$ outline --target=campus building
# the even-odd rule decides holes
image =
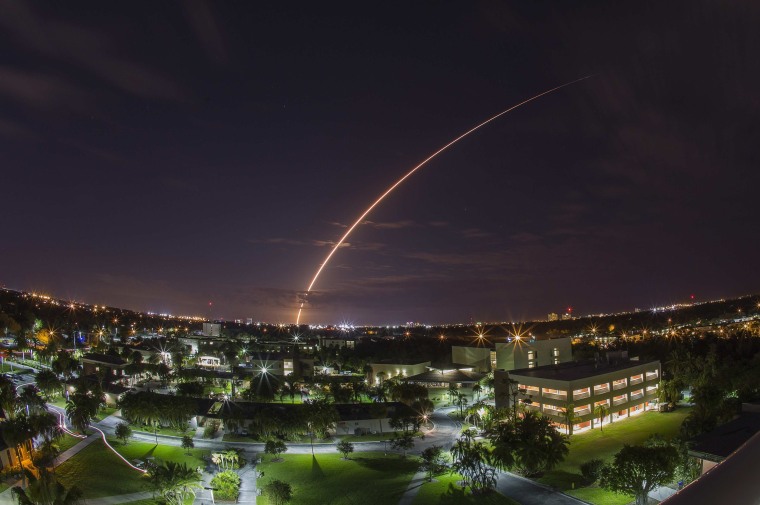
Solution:
[[[452,356],[451,360],[454,365],[465,366],[471,368],[475,371],[482,373],[490,372],[493,368],[496,359],[496,355],[493,349],[489,347],[457,346],[452,346],[451,349]]]
[[[643,362],[621,358],[614,360],[597,360],[541,366],[510,371],[497,371],[495,375],[495,394],[497,407],[505,407],[520,401],[526,409],[537,411],[548,417],[561,429],[571,434],[578,431],[598,427],[600,423],[606,424],[653,408],[656,403],[656,394],[661,375],[660,361]],[[599,406],[605,407],[600,411]]]
[[[426,372],[432,361],[412,360],[384,360],[370,364],[371,371],[368,380],[370,384],[380,384],[386,379],[397,377],[402,378],[419,374]]]
[[[547,365],[554,365],[572,361],[572,353],[571,338],[545,339],[541,340],[522,338],[515,338],[508,342],[500,342],[495,344],[495,356],[496,360],[495,369],[500,370],[515,370],[525,368],[532,368]]]

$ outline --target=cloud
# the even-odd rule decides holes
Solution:
[[[494,234],[490,232],[483,230],[479,228],[467,228],[462,231],[462,235],[466,238],[470,239],[485,238],[494,236]]]
[[[187,20],[191,28],[194,32],[197,38],[199,44],[211,59],[220,62],[227,62],[228,56],[226,48],[214,14],[211,7],[214,4],[200,0],[189,0],[183,3]]]
[[[120,51],[112,42],[114,35],[102,29],[71,24],[55,19],[51,16],[41,16],[28,4],[18,2],[4,1],[2,5],[3,16],[0,16],[0,24],[17,45],[45,56],[50,61],[50,66],[79,67],[114,88],[138,97],[178,101],[185,101],[189,96],[184,89],[160,71],[142,62],[132,60],[120,55]],[[29,75],[25,76],[16,70],[16,76],[6,71],[2,81],[12,78],[13,91],[27,99],[40,100],[50,100],[63,93],[70,93],[71,83],[65,83],[58,79],[47,77],[42,81]],[[23,78],[29,85],[29,90],[17,89]],[[83,96],[88,85],[81,81],[78,87]]]
[[[404,220],[389,222],[375,222],[368,220],[361,222],[362,225],[367,225],[372,227],[376,229],[401,229],[413,227],[417,226],[414,221],[410,220]]]

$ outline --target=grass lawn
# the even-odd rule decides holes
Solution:
[[[595,486],[588,487],[565,491],[567,494],[596,505],[628,505],[634,501],[634,497],[622,494],[612,493]]]
[[[156,431],[160,435],[165,435],[169,436],[182,437],[186,434],[194,435],[195,431],[188,428],[183,431],[178,431],[170,427],[159,427],[155,432],[153,427],[147,426],[139,426],[134,424],[130,424],[134,432],[139,432],[144,433],[150,435],[155,435]]]
[[[642,444],[650,435],[657,433],[669,440],[678,434],[680,426],[691,409],[682,407],[673,412],[665,413],[650,411],[628,419],[604,426],[603,431],[596,429],[572,436],[569,455],[558,467],[544,475],[538,481],[598,505],[607,504],[629,503],[632,499],[596,488],[582,488],[584,481],[580,473],[580,465],[591,459],[601,459],[610,463],[614,456],[625,444],[632,445]],[[576,489],[572,489],[574,483]]]
[[[334,505],[348,504],[381,505],[397,503],[407,487],[419,464],[416,458],[402,458],[369,452],[356,454],[349,460],[342,460],[340,454],[318,454],[313,458],[311,454],[301,455],[283,455],[284,461],[272,463],[267,458],[256,468],[264,473],[264,477],[258,479],[257,485],[260,489],[274,478],[290,483],[293,488],[293,498],[290,505],[320,505],[328,503]],[[268,500],[264,495],[257,498],[257,505],[268,505]]]
[[[48,403],[57,407],[65,409],[66,405],[66,398],[62,396],[58,396],[47,402]]]
[[[57,444],[61,452],[61,453],[67,450],[83,440],[83,439],[78,438],[64,433],[57,441]]]
[[[381,434],[380,433],[363,435],[341,435],[335,438],[343,441],[354,442],[362,442],[385,441],[392,440],[394,437],[394,432],[385,432]]]
[[[178,462],[187,464],[190,468],[195,468],[199,466],[205,467],[205,464],[201,458],[204,455],[208,455],[211,450],[197,449],[191,449],[189,456],[186,450],[180,447],[161,445],[156,445],[151,443],[131,441],[124,445],[120,442],[109,438],[109,443],[123,456],[131,462],[136,459],[144,461],[149,457],[153,457],[157,460]]]
[[[519,503],[495,491],[489,495],[476,497],[469,493],[464,494],[456,483],[463,478],[456,474],[445,474],[435,478],[434,482],[424,482],[413,502],[413,505],[449,505],[467,504],[502,505],[519,505]]]
[[[58,479],[67,487],[77,485],[84,493],[84,498],[93,498],[146,491],[145,481],[141,473],[129,468],[119,457],[113,454],[100,440],[91,444],[73,457],[56,468],[55,472]]]
[[[111,406],[107,406],[100,409],[95,417],[95,421],[100,421],[112,415],[119,410],[117,407]]]
[[[11,366],[7,360],[0,365],[0,373],[12,373],[16,374],[21,373],[27,370],[26,368],[21,368],[15,365]]]

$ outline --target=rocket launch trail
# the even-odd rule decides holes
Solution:
[[[336,252],[351,234],[364,220],[383,200],[407,179],[433,159],[461,140],[502,116],[520,107],[563,88],[587,79],[594,75],[589,75],[541,92],[504,110],[471,128],[449,142],[434,152],[400,178],[386,190],[363,212],[332,247],[330,251],[315,273],[304,294],[305,297],[311,292],[320,275]],[[296,320],[296,324],[300,324],[300,319],[306,300],[302,299],[300,303]]]

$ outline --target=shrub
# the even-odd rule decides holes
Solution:
[[[206,423],[204,429],[203,438],[212,438],[218,431],[221,423],[217,420],[213,420]]]
[[[233,501],[237,500],[241,483],[241,479],[238,474],[233,471],[229,470],[216,474],[211,481],[211,487],[214,488],[214,496],[215,500]]]
[[[580,465],[581,474],[584,478],[589,484],[595,482],[600,478],[602,470],[604,466],[604,461],[600,459],[592,459]]]

